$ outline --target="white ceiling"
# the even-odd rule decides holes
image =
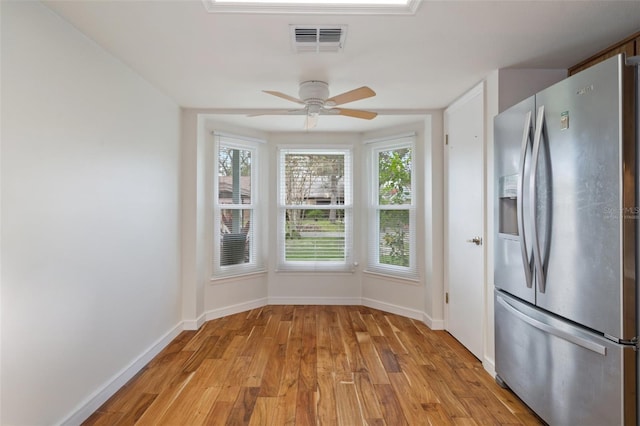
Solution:
[[[526,68],[566,68],[640,29],[640,1],[580,1],[566,0],[544,1],[486,1],[424,0],[414,16],[387,16],[208,13],[200,0],[45,1],[49,7],[182,106],[212,109],[233,124],[265,131],[300,131],[304,116],[246,118],[246,113],[259,109],[297,108],[296,104],[265,94],[261,90],[274,90],[298,97],[298,83],[307,80],[328,81],[332,96],[365,85],[377,91],[376,97],[347,104],[343,107],[378,111],[382,115],[371,121],[332,116],[321,116],[318,131],[366,131],[407,121],[427,110],[444,108],[495,69],[511,67]],[[289,24],[322,25],[348,25],[345,47],[341,53],[296,54],[291,50]]]

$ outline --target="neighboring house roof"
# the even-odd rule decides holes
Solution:
[[[218,176],[218,181],[219,199],[231,199],[233,192],[233,176]],[[240,176],[240,193],[242,198],[249,198],[251,195],[251,176]]]

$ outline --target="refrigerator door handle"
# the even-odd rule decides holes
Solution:
[[[546,283],[541,253],[539,237],[539,232],[537,224],[537,194],[536,190],[537,184],[537,167],[540,150],[542,136],[544,123],[544,104],[538,108],[532,156],[530,187],[530,204],[531,214],[532,236],[533,254],[538,284],[538,288],[541,293],[545,293],[546,287]]]
[[[524,224],[523,194],[526,153],[531,139],[531,111],[528,111],[526,115],[521,146],[521,151],[519,167],[519,179],[517,183],[517,220],[518,232],[520,236],[520,245],[523,263],[525,271],[526,284],[527,288],[532,288],[533,283],[532,274],[532,261],[528,255],[526,238]]]
[[[497,297],[496,300],[499,303],[512,314],[523,321],[536,328],[537,328],[546,333],[557,337],[567,341],[604,356],[606,356],[606,347],[591,341],[556,328],[528,316],[515,308],[501,297]]]

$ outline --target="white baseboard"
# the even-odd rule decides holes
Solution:
[[[208,321],[230,315],[262,307],[267,305],[267,298],[261,298],[225,307],[212,310],[206,312],[206,321]]]
[[[362,305],[387,312],[403,316],[422,321],[424,315],[422,311],[417,310],[396,305],[385,302],[380,301],[373,299],[366,298],[362,298]]]
[[[359,297],[268,297],[268,304],[273,305],[361,305],[363,300]]]
[[[198,330],[204,323],[207,319],[206,317],[206,313],[201,314],[197,319],[193,320],[184,320],[183,323],[183,330]]]
[[[444,330],[445,328],[444,320],[435,320],[425,313],[423,315],[422,321],[432,330]]]
[[[484,367],[485,371],[495,378],[496,374],[495,369],[495,361],[492,359],[485,357],[482,363],[483,367]]]
[[[125,384],[134,376],[163,349],[174,339],[176,338],[183,329],[183,323],[180,322],[147,349],[126,367],[111,378],[104,385],[85,400],[65,419],[59,424],[72,426],[81,424]]]

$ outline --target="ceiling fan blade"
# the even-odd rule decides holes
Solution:
[[[370,120],[376,117],[377,113],[369,111],[352,109],[338,108],[334,108],[330,111],[337,111],[337,114],[340,115],[352,117],[357,118]]]
[[[364,86],[338,95],[337,95],[326,100],[326,103],[330,105],[339,105],[350,102],[356,101],[362,99],[368,98],[377,95],[371,88]]]
[[[264,90],[263,92],[269,94],[300,104],[304,105],[304,102],[301,100],[296,98],[277,91],[268,91]]]

